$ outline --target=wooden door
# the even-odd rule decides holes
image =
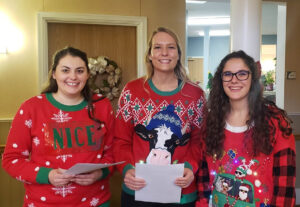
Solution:
[[[189,73],[189,77],[193,82],[198,83],[202,88],[203,80],[203,58],[188,58],[188,65]]]
[[[51,68],[53,54],[58,50],[66,46],[72,46],[86,52],[88,57],[92,57],[105,56],[114,61],[115,61],[122,70],[122,76],[119,88],[122,89],[127,82],[137,78],[136,38],[136,27],[132,26],[117,26],[105,25],[83,24],[55,23],[48,23],[48,64]],[[115,110],[117,106],[117,98],[111,102]]]

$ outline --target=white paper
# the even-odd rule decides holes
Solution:
[[[135,191],[135,200],[150,202],[165,203],[179,203],[181,196],[181,188],[175,185],[175,180],[179,177],[183,177],[184,164],[161,165],[143,164],[136,163],[136,177],[143,178],[146,182],[146,186],[140,190]]]
[[[125,162],[123,160],[122,162],[112,163],[109,164],[105,163],[104,164],[98,163],[100,164],[92,163],[78,163],[74,165],[66,171],[63,173],[67,174],[71,174],[75,175],[90,172],[99,169],[109,167],[115,165],[121,164]]]

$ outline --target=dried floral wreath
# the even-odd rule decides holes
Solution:
[[[120,92],[119,86],[121,79],[121,75],[122,71],[121,70],[116,63],[108,58],[103,56],[101,56],[94,58],[90,58],[88,59],[89,63],[90,73],[90,81],[92,90],[96,93],[100,93],[106,96],[108,99],[112,100],[117,97],[119,96]]]

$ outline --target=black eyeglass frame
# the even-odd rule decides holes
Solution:
[[[227,73],[229,72],[231,73],[231,79],[229,80],[224,80],[223,77],[224,72],[221,73],[221,78],[223,82],[228,82],[232,81],[234,75],[239,81],[243,81],[248,79],[250,74],[251,74],[251,71],[245,70],[241,70],[235,73],[230,72],[231,71],[226,71]],[[240,80],[237,74],[239,73],[243,72],[241,73],[247,73],[247,78],[241,80],[241,78]]]

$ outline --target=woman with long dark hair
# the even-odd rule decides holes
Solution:
[[[211,201],[214,206],[293,206],[295,202],[295,142],[290,125],[290,121],[285,111],[279,108],[272,102],[264,98],[262,88],[260,81],[260,75],[254,59],[242,51],[237,51],[229,54],[223,59],[219,65],[212,81],[212,87],[207,104],[208,110],[208,114],[206,118],[206,125],[205,142],[210,182],[209,186],[212,193]],[[200,206],[203,196],[199,196],[198,206]],[[203,190],[203,182],[199,182],[199,188]]]
[[[108,207],[110,195],[108,177],[109,172],[108,168],[93,171],[82,174],[74,175],[65,173],[67,169],[78,163],[113,163],[112,147],[114,115],[109,100],[104,98],[101,94],[93,94],[88,86],[89,72],[87,54],[73,47],[67,47],[55,53],[52,67],[49,73],[49,82],[47,87],[43,90],[42,94],[31,98],[23,103],[19,109],[12,123],[3,157],[3,168],[12,176],[24,183],[25,191],[24,207],[32,206],[65,206],[84,207],[89,206]]]

